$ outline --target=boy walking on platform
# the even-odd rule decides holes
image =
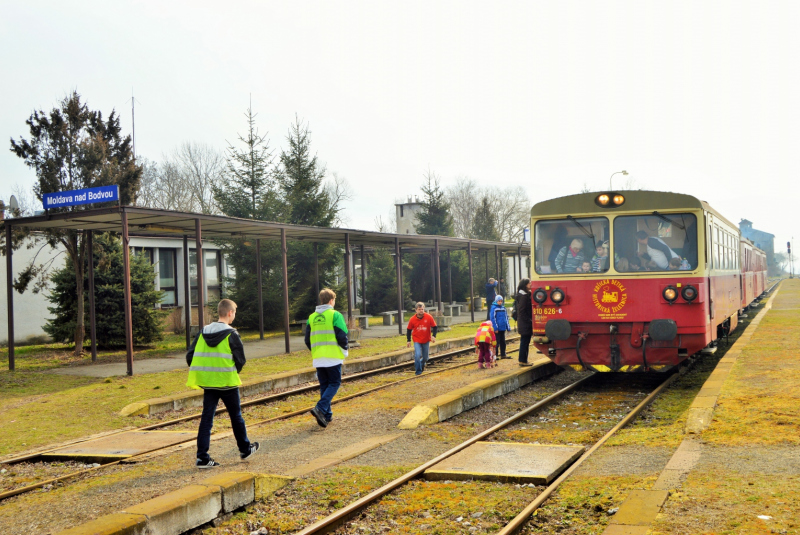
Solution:
[[[319,295],[321,305],[317,306],[315,312],[309,316],[305,337],[305,344],[311,351],[313,361],[320,387],[320,399],[316,405],[310,412],[315,418],[320,427],[325,428],[332,419],[331,401],[340,388],[343,362],[348,354],[348,331],[343,315],[339,312],[334,310],[336,294],[330,288],[324,288]]]
[[[407,327],[407,347],[411,347],[412,337],[414,344],[415,352],[414,356],[415,362],[415,372],[418,376],[423,372],[428,361],[429,351],[429,346],[431,341],[436,342],[437,325],[433,317],[425,312],[425,305],[421,302],[417,302],[415,308],[415,315],[411,317]]]
[[[478,368],[490,368],[494,363],[494,346],[496,346],[496,337],[491,321],[488,320],[481,323],[476,333],[475,339],[476,351],[479,357]]]
[[[242,385],[239,375],[246,362],[242,343],[237,331],[230,326],[235,318],[237,305],[229,299],[222,299],[218,305],[219,320],[204,327],[203,331],[198,334],[186,355],[187,364],[190,366],[187,387],[204,390],[203,409],[197,437],[197,455],[196,466],[203,469],[221,466],[209,456],[210,438],[214,417],[218,403],[222,400],[228,412],[241,459],[247,459],[259,450],[259,443],[249,441],[241,411],[238,385]]]

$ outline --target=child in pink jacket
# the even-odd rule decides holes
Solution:
[[[496,336],[491,321],[483,321],[479,327],[475,335],[476,352],[479,357],[479,368],[491,368],[494,364],[494,348],[496,345]]]

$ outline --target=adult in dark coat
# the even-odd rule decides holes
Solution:
[[[532,366],[528,361],[529,346],[533,333],[532,318],[531,283],[530,279],[524,278],[520,281],[515,298],[515,303],[517,314],[517,330],[520,335],[519,362],[520,366]]]

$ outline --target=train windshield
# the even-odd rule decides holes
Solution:
[[[698,267],[698,254],[697,241],[698,237],[696,217],[692,214],[662,214],[654,213],[653,215],[633,216],[620,216],[614,220],[614,254],[615,268],[617,272],[693,270]]]
[[[540,274],[571,273],[577,274],[594,272],[599,274],[609,270],[609,223],[606,217],[593,217],[591,218],[571,218],[556,220],[540,221],[536,223],[534,240],[535,254],[535,271]]]

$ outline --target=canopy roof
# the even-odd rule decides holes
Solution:
[[[348,234],[351,246],[364,246],[374,248],[393,248],[397,237],[403,252],[412,252],[416,249],[427,252],[434,247],[437,240],[440,250],[466,250],[471,242],[473,250],[488,250],[515,254],[521,249],[526,256],[530,251],[530,244],[526,242],[520,243],[495,242],[440,236],[396,234],[351,229],[318,227],[277,223],[217,215],[200,214],[129,206],[115,206],[111,207],[48,214],[24,218],[6,219],[3,223],[32,229],[87,230],[103,232],[121,232],[121,215],[124,211],[127,216],[130,236],[161,237],[194,236],[196,221],[200,220],[202,237],[206,239],[224,239],[239,238],[281,240],[281,230],[285,229],[287,240],[343,244]]]

